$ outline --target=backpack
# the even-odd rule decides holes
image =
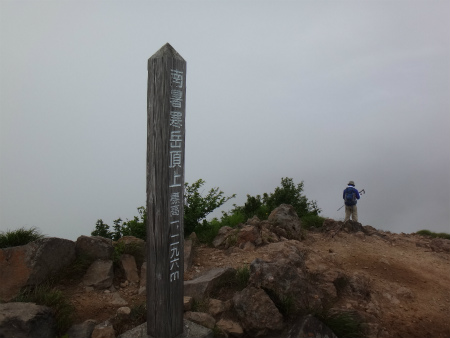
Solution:
[[[356,203],[356,195],[352,188],[347,188],[345,191],[344,198],[346,206],[347,205],[355,205]]]

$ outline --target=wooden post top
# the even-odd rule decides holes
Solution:
[[[162,58],[171,58],[182,61],[185,61],[181,55],[168,43],[167,43],[159,49],[155,54],[151,56],[148,60],[150,63],[150,60]]]

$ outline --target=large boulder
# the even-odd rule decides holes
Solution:
[[[93,262],[88,269],[83,279],[83,285],[92,287],[96,289],[106,289],[112,286],[114,276],[113,271],[113,261],[109,260],[100,260],[100,259]]]
[[[234,307],[245,332],[252,337],[256,337],[266,335],[270,333],[278,331],[283,328],[283,317],[268,295],[266,294],[264,290],[250,286],[235,294],[233,298]]]
[[[221,285],[226,282],[230,280],[235,278],[236,270],[232,268],[215,268],[205,272],[205,273],[195,279],[184,282],[184,296],[190,296],[196,299],[202,299],[207,297]]]
[[[302,240],[303,234],[301,227],[301,222],[295,210],[291,205],[286,204],[282,204],[272,211],[269,216],[268,220],[273,226],[272,231],[279,236],[284,237],[289,239]]]
[[[82,256],[87,257],[93,260],[100,259],[104,260],[108,260],[112,259],[114,250],[113,244],[111,239],[106,238],[99,236],[81,236],[77,239],[75,248],[77,256]]]
[[[44,238],[22,246],[0,249],[0,274],[1,278],[0,301],[9,301],[15,297],[22,287],[30,285],[38,285],[53,275],[56,274],[69,265],[75,260],[75,242],[66,239],[56,238]]]
[[[4,303],[0,305],[0,337],[8,338],[12,337],[23,338],[52,338],[56,337],[55,326],[55,322],[53,316],[52,311],[49,307],[37,305],[33,303]]]
[[[318,309],[323,308],[322,300],[328,299],[337,295],[332,281],[326,280],[322,280],[316,276],[311,276],[306,267],[304,254],[296,244],[301,244],[295,240],[269,244],[272,250],[271,256],[268,261],[258,258],[253,261],[250,266],[250,276],[249,283],[255,287],[264,289],[277,304],[285,300],[291,299],[295,304],[296,308],[306,310],[311,307]]]

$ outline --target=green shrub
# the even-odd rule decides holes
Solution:
[[[212,243],[214,239],[217,235],[219,231],[222,226],[221,222],[215,218],[209,222],[205,221],[204,219],[203,223],[199,225],[195,228],[195,232],[199,241],[202,243],[212,245]]]
[[[224,211],[220,221],[221,225],[222,226],[226,226],[233,227],[233,228],[243,223],[247,220],[244,213],[238,210],[236,210],[229,214],[225,212]]]
[[[57,335],[60,336],[67,332],[73,323],[74,319],[75,309],[73,305],[67,300],[61,291],[56,289],[49,283],[44,283],[34,287],[29,287],[21,290],[20,294],[12,301],[17,302],[29,302],[47,306],[52,309],[56,324]]]
[[[0,232],[0,248],[5,248],[24,245],[44,237],[36,227],[33,227],[29,229],[21,228],[13,231],[9,230],[5,232]]]
[[[450,239],[450,234],[446,233],[436,233],[429,230],[424,229],[424,230],[417,231],[416,234],[433,238],[437,238]]]
[[[325,219],[324,217],[319,216],[315,214],[310,214],[306,215],[301,218],[301,224],[303,228],[308,230],[312,228],[321,228]]]

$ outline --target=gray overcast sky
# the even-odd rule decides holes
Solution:
[[[205,190],[218,185],[227,195],[238,194],[223,210],[245,203],[246,196],[272,192],[280,183],[282,177],[292,177],[296,184],[304,180],[304,193],[322,208],[322,216],[343,219],[342,192],[349,180],[355,180],[357,188],[367,192],[358,204],[361,224],[395,232],[413,232],[424,228],[439,232],[450,232],[450,1],[117,1],[0,1],[1,84],[0,101],[0,231],[35,226],[47,235],[71,239],[90,234],[99,218],[111,225],[115,218],[131,219],[145,202],[147,60],[168,41],[187,61],[186,150],[185,178],[191,183],[200,178],[207,181]]]

